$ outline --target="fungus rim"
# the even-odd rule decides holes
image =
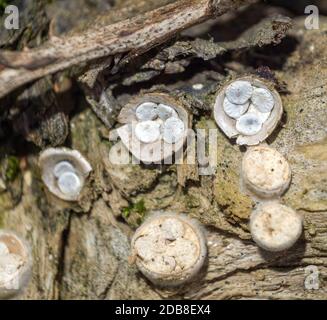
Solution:
[[[241,183],[246,189],[248,191],[252,193],[256,196],[262,199],[273,198],[278,197],[285,193],[289,187],[292,179],[292,174],[291,167],[289,163],[285,157],[277,150],[266,145],[258,145],[248,149],[245,153],[242,160],[241,169]],[[283,161],[284,168],[283,172],[283,176],[278,179],[282,180],[273,188],[268,189],[257,185],[252,180],[248,175],[248,167],[252,170],[255,168],[251,165],[247,165],[248,158],[254,153],[260,151],[267,152],[271,153],[271,156],[279,158],[279,161]]]
[[[255,243],[262,249],[266,251],[273,252],[280,252],[285,251],[293,247],[300,238],[303,232],[303,216],[296,211],[292,208],[282,204],[276,201],[270,201],[268,202],[264,202],[259,204],[255,210],[251,213],[249,226],[252,238]],[[275,207],[279,207],[279,211],[283,210],[284,214],[286,210],[287,212],[293,215],[293,221],[297,224],[295,227],[293,226],[292,230],[296,231],[294,234],[294,238],[290,241],[281,245],[277,246],[273,246],[266,241],[264,243],[258,236],[254,230],[254,224],[259,215],[265,213],[264,209],[265,210],[270,207]],[[275,214],[271,213],[269,214],[272,216]]]
[[[13,231],[1,229],[0,232],[0,242],[5,243],[10,253],[16,254],[20,256],[23,260],[23,264],[21,268],[17,272],[15,276],[18,277],[18,288],[7,288],[5,283],[0,283],[0,299],[9,299],[14,297],[18,295],[24,291],[27,286],[32,274],[32,267],[33,263],[32,258],[31,249],[29,245],[26,240]]]
[[[82,190],[85,185],[86,180],[92,170],[90,163],[86,159],[79,151],[63,147],[61,148],[49,148],[41,152],[39,159],[39,166],[41,169],[41,177],[48,190],[57,197],[63,200],[68,201],[78,201]],[[62,193],[57,184],[57,178],[55,177],[53,169],[60,161],[67,161],[71,163],[74,168],[74,172],[79,178],[81,183],[81,187],[78,193],[73,195],[67,194]]]

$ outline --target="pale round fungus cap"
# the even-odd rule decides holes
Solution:
[[[9,299],[19,294],[26,286],[30,278],[32,261],[29,248],[25,242],[15,234],[9,231],[0,230],[0,299]]]
[[[179,118],[178,117],[178,115],[176,111],[171,107],[167,105],[163,104],[159,104],[157,107],[157,114],[160,119],[164,121],[171,117]]]
[[[227,98],[231,103],[238,104],[245,104],[251,97],[253,92],[253,88],[250,82],[241,80],[239,80],[232,82],[226,89],[226,93],[225,93]]]
[[[163,138],[165,142],[170,143],[175,143],[179,141],[183,136],[185,132],[185,127],[184,123],[180,119],[173,117],[171,117],[166,120],[163,126]]]
[[[156,141],[160,138],[160,123],[155,121],[144,121],[136,124],[135,129],[135,134],[138,140],[139,140],[144,143],[152,143]]]
[[[157,112],[156,107],[158,106],[154,103],[150,102],[145,102],[140,105],[137,108],[135,113],[138,120],[143,121],[153,120],[157,118]]]
[[[265,250],[275,252],[282,251],[288,249],[294,245],[301,235],[303,227],[302,224],[302,217],[291,208],[276,202],[261,203],[256,210],[252,213],[250,220],[250,228],[253,240],[257,243],[258,246]]]
[[[156,213],[139,227],[132,239],[132,250],[136,257],[136,263],[139,269],[149,280],[155,284],[163,286],[173,286],[182,284],[188,281],[198,273],[203,265],[207,254],[206,243],[206,239],[200,226],[193,220],[188,218],[187,216],[170,213]]]
[[[249,102],[247,102],[244,104],[235,104],[231,102],[226,98],[225,98],[223,103],[223,107],[225,112],[228,116],[232,118],[237,119],[246,112],[249,106]]]
[[[261,130],[262,126],[262,122],[258,116],[254,113],[247,113],[239,118],[236,123],[236,128],[240,133],[245,135],[247,136],[251,136],[256,134]]]
[[[82,187],[82,184],[78,175],[74,172],[64,172],[59,176],[58,181],[58,186],[62,193],[69,195],[74,195],[79,193]]]
[[[255,88],[253,92],[252,98],[252,102],[257,109],[261,112],[266,113],[271,111],[274,106],[274,99],[271,93],[268,89],[262,88]]]
[[[260,197],[266,198],[270,198],[281,195],[289,186],[291,179],[291,169],[286,159],[276,150],[266,146],[257,146],[249,149],[244,155],[242,163],[242,177],[244,185],[251,191]]]
[[[54,166],[53,171],[54,176],[58,178],[64,173],[67,172],[72,172],[74,171],[74,167],[73,166],[70,162],[66,161],[60,161]]]

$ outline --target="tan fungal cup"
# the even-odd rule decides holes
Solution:
[[[291,169],[286,159],[276,150],[266,146],[257,146],[249,149],[244,155],[242,163],[242,180],[245,187],[256,195],[263,198],[271,198],[282,195],[289,186],[291,179]]]
[[[191,115],[187,109],[176,99],[165,93],[154,92],[138,96],[123,107],[118,117],[118,121],[122,126],[114,130],[125,146],[135,158],[145,163],[160,163],[165,159],[169,159],[175,153],[182,151],[187,137],[187,131],[190,126],[191,120]],[[111,135],[116,136],[112,130]]]
[[[52,193],[59,198],[66,201],[77,201],[85,183],[87,178],[92,170],[92,168],[88,161],[76,150],[72,150],[67,148],[49,148],[41,153],[39,159],[39,164],[42,174],[42,180],[49,190]]]
[[[26,242],[19,237],[15,233],[8,231],[0,230],[0,299],[9,299],[19,295],[26,286],[30,278],[31,273],[32,261],[30,250]]]
[[[197,275],[204,263],[207,253],[206,244],[206,240],[201,228],[198,223],[184,215],[179,215],[171,213],[156,213],[138,228],[131,242],[132,251],[136,257],[136,264],[141,273],[153,283],[162,286],[174,286],[182,284],[190,280]]]
[[[221,88],[217,95],[213,110],[215,120],[217,124],[227,137],[232,138],[236,138],[236,143],[240,145],[257,145],[268,137],[274,130],[277,126],[281,118],[283,111],[282,102],[278,93],[268,81],[252,76],[244,76],[229,82]]]
[[[253,212],[250,219],[250,228],[253,240],[256,242],[258,246],[265,250],[275,252],[286,250],[293,246],[302,234],[302,226],[303,222],[301,216],[291,208],[276,202],[267,202],[259,205]]]

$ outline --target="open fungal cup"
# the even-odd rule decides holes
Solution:
[[[117,134],[123,143],[135,158],[145,163],[159,163],[166,159],[171,158],[172,154],[182,150],[187,137],[187,130],[190,124],[191,118],[190,114],[180,102],[169,95],[162,93],[149,93],[136,97],[121,110],[117,121],[123,125],[117,129]]]
[[[183,215],[179,215],[171,213],[157,213],[151,217],[137,229],[131,243],[132,251],[136,256],[136,264],[139,269],[152,283],[162,286],[174,286],[182,284],[190,280],[197,275],[204,263],[207,253],[206,244],[206,240],[201,228],[195,221]]]
[[[265,250],[273,252],[283,251],[292,247],[302,234],[303,224],[302,217],[291,208],[276,202],[268,202],[266,203],[261,203],[253,212],[250,218],[250,228],[253,240],[257,243],[258,246]]]
[[[12,232],[0,230],[0,299],[10,299],[22,292],[22,291],[26,286],[30,278],[31,272],[32,261],[29,247],[22,239]]]
[[[226,84],[219,92],[216,99],[214,107],[214,117],[216,122],[223,132],[230,138],[237,138],[236,141],[238,145],[256,145],[265,140],[271,134],[278,124],[281,118],[283,111],[282,103],[278,93],[271,84],[264,80],[256,78],[252,76],[247,76],[232,81]]]
[[[39,164],[42,172],[42,179],[49,191],[59,198],[66,201],[77,201],[88,176],[92,169],[91,165],[88,162],[77,150],[72,150],[65,148],[49,148],[41,153],[39,160]]]
[[[257,196],[263,198],[271,198],[279,196],[283,194],[289,186],[291,179],[291,169],[289,164],[285,158],[276,150],[266,146],[256,146],[249,149],[244,155],[242,163],[242,182],[246,189],[253,193]]]

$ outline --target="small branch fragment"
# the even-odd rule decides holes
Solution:
[[[253,0],[225,0],[221,1],[205,0],[181,0],[138,16],[99,29],[89,30],[85,33],[51,41],[44,46],[27,52],[16,52],[4,51],[0,52],[0,63],[6,67],[0,74],[0,98],[17,88],[32,81],[71,67],[83,64],[90,64],[97,59],[123,53],[129,53],[128,57],[140,54],[164,42],[186,28],[227,12],[246,4],[257,2]]]

